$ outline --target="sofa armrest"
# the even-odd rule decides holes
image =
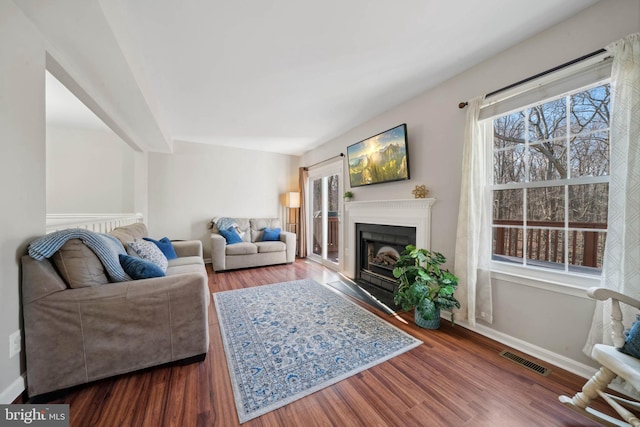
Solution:
[[[295,233],[284,231],[280,232],[280,240],[284,242],[286,246],[286,262],[291,263],[295,261],[296,249],[297,241],[296,237],[297,237]]]
[[[203,257],[203,248],[201,240],[186,240],[184,241],[172,241],[172,244],[177,256],[180,257],[196,256]]]
[[[226,243],[226,239],[221,235],[215,232],[211,234],[211,256],[212,266],[214,271],[221,271],[225,270]]]

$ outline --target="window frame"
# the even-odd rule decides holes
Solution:
[[[526,244],[523,248],[523,262],[518,264],[506,261],[502,261],[493,259],[493,232],[495,228],[493,214],[493,191],[497,190],[543,188],[562,186],[565,194],[564,201],[565,206],[564,225],[561,229],[567,237],[569,231],[581,229],[568,227],[568,186],[573,185],[606,183],[610,185],[610,171],[607,175],[593,176],[583,176],[572,178],[568,169],[568,177],[549,181],[532,181],[514,182],[503,184],[494,184],[494,146],[493,123],[495,119],[528,109],[534,106],[543,104],[611,83],[610,75],[585,84],[580,78],[575,88],[553,96],[546,96],[542,94],[540,100],[489,116],[485,115],[478,121],[483,130],[486,141],[486,159],[488,172],[486,187],[487,213],[489,232],[491,236],[488,249],[490,256],[490,267],[492,278],[554,291],[560,290],[564,293],[576,295],[576,291],[581,292],[586,288],[594,286],[601,286],[604,278],[604,269],[598,274],[581,273],[569,270],[569,264],[565,263],[562,270],[542,267],[527,264]],[[568,253],[569,239],[564,238],[563,249],[565,257]],[[526,208],[523,212],[523,225],[519,228],[526,232],[528,227],[525,220]],[[486,102],[484,106],[494,106],[496,101]],[[608,217],[607,228],[597,231],[608,234]],[[527,202],[523,196],[523,210]],[[528,137],[525,146],[527,150],[529,146]],[[610,136],[610,123],[608,130]],[[530,166],[527,161],[526,168]]]

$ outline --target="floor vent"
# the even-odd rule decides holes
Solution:
[[[499,355],[514,362],[541,375],[546,376],[551,372],[551,369],[547,368],[536,363],[532,361],[512,353],[504,349]]]

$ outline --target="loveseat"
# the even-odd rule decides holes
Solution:
[[[213,271],[218,272],[228,270],[278,264],[293,263],[295,259],[296,247],[296,233],[282,231],[279,218],[215,218],[210,222],[211,234],[211,255]],[[221,233],[225,234],[225,230],[220,230],[218,226],[222,224],[225,229],[231,228],[237,232],[241,241],[230,244]],[[263,240],[265,231],[278,232],[277,240]]]
[[[113,282],[95,252],[78,239],[68,241],[49,258],[38,260],[29,255],[22,256],[22,297],[24,321],[28,395],[35,396],[108,377],[179,360],[203,360],[209,347],[208,321],[208,308],[210,297],[200,241],[173,242],[172,246],[177,257],[168,261],[166,276],[144,279]],[[117,228],[110,233],[124,245],[131,241],[147,236],[147,228],[143,223]]]

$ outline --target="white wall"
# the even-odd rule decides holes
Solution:
[[[134,213],[134,192],[135,188],[134,171],[134,151],[113,132],[107,129],[85,129],[50,126],[46,126],[46,177],[47,213]]]
[[[173,154],[149,153],[149,213],[148,224],[151,235],[159,238],[166,236],[173,239],[199,239],[203,241],[205,258],[210,258],[209,231],[206,224],[215,216],[244,217],[282,217],[281,195],[288,191],[297,190],[298,157],[249,150],[176,141]]]
[[[0,403],[11,403],[24,389],[21,366],[22,354],[9,359],[9,335],[20,328],[19,258],[26,250],[27,243],[45,231],[45,55],[44,44],[33,26],[10,0],[0,0],[0,77],[0,178],[0,198],[2,205],[0,212],[0,300]]]
[[[465,111],[458,108],[458,103],[495,90],[604,47],[608,44],[640,29],[640,0],[604,0],[572,18],[530,39],[459,75],[423,94],[351,130],[345,134],[302,156],[302,164],[311,164],[346,150],[346,146],[401,123],[407,122],[409,141],[411,181],[354,188],[355,200],[374,200],[412,198],[411,190],[418,184],[425,184],[430,191],[429,196],[438,200],[433,207],[431,247],[444,253],[448,258],[448,267],[453,266],[460,187]],[[585,341],[594,304],[583,297],[564,295],[503,281],[494,281],[494,323],[486,328],[485,333],[525,342],[581,363],[591,363],[581,350]]]

